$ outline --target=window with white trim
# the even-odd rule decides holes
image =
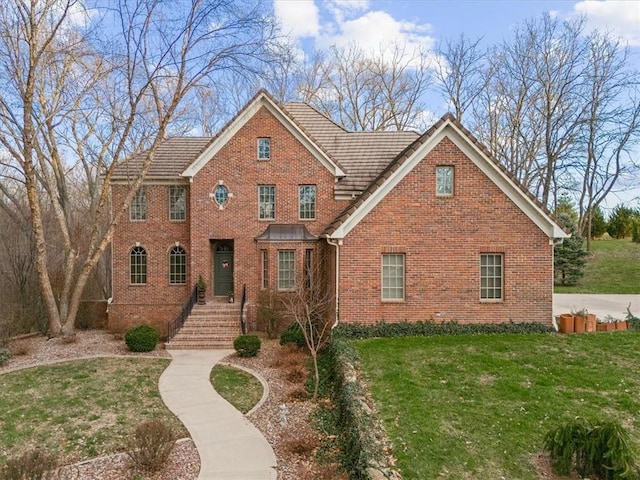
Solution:
[[[289,290],[293,290],[295,287],[295,250],[282,250],[278,252],[278,290],[284,291]]]
[[[186,220],[186,188],[183,186],[169,186],[169,216],[171,221],[177,221]]]
[[[145,249],[138,245],[131,249],[130,254],[130,284],[147,284],[147,254]]]
[[[483,301],[501,301],[503,298],[503,282],[504,278],[503,265],[503,254],[480,254],[480,299]]]
[[[405,254],[382,254],[382,300],[387,301],[400,301],[404,299],[405,265]]]
[[[169,257],[170,269],[170,284],[175,285],[182,285],[186,284],[186,252],[184,248],[180,246],[174,246],[170,251]]]
[[[259,198],[259,219],[264,220],[271,220],[275,219],[275,186],[271,185],[260,185],[258,194]]]
[[[259,138],[257,141],[257,154],[258,160],[270,160],[270,138]]]
[[[261,289],[268,289],[268,251],[264,248],[261,252]]]
[[[436,196],[452,196],[454,192],[454,166],[437,166],[436,169]]]
[[[299,187],[299,220],[315,220],[316,216],[316,185],[303,185]]]
[[[130,205],[130,221],[142,221],[146,220],[147,208],[147,204],[146,191],[144,187],[141,187],[136,193],[132,199]]]
[[[314,249],[306,249],[305,252],[304,278],[305,282],[305,288],[309,291],[313,288],[313,255]]]

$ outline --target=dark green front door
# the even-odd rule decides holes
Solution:
[[[216,249],[214,260],[214,296],[225,296],[232,292],[233,292],[233,267],[234,255],[232,250],[222,247]]]

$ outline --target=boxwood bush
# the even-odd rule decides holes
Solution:
[[[159,332],[154,327],[147,325],[139,325],[141,326],[134,327],[127,331],[125,335],[125,342],[130,351],[135,352],[147,352],[152,351],[155,349],[160,337]]]
[[[280,336],[280,345],[291,344],[295,344],[299,347],[306,347],[306,342],[302,330],[300,326],[297,322],[294,322],[282,332]]]
[[[261,342],[259,338],[255,335],[241,335],[234,340],[234,348],[240,357],[253,357],[257,355],[260,350]]]

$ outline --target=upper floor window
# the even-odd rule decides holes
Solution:
[[[316,185],[305,185],[299,187],[299,218],[302,220],[314,220],[316,217]]]
[[[174,246],[170,251],[169,257],[170,271],[170,284],[175,285],[181,285],[186,284],[186,252],[184,248],[180,246]]]
[[[216,203],[219,207],[223,207],[227,204],[229,197],[229,193],[227,187],[221,184],[219,184],[214,191],[214,199]]]
[[[278,290],[293,290],[295,287],[295,250],[283,250],[278,252]]]
[[[130,220],[135,221],[141,221],[146,220],[147,206],[146,191],[142,186],[134,196],[131,201],[130,208]]]
[[[260,185],[258,195],[259,193],[259,219],[267,220],[271,220],[275,219],[275,186],[269,185]]]
[[[170,220],[186,220],[186,187],[182,186],[170,186],[169,189],[169,206]]]
[[[436,169],[436,196],[453,196],[454,176],[454,166],[437,166]]]
[[[257,152],[258,160],[270,160],[270,138],[259,138],[257,142]]]
[[[404,300],[404,288],[405,276],[404,272],[405,258],[405,254],[382,254],[382,300],[395,301]]]
[[[131,249],[130,254],[130,284],[147,284],[147,257],[146,250],[138,245]]]
[[[483,301],[501,301],[503,298],[503,254],[480,254],[480,299]]]

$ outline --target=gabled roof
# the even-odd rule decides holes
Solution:
[[[171,137],[164,140],[159,144],[148,172],[145,178],[149,179],[158,178],[179,178],[184,169],[188,166],[207,145],[211,141],[211,137]],[[140,172],[147,155],[146,151],[135,154],[124,161],[114,169],[113,180],[121,180],[135,178]]]
[[[323,236],[334,239],[343,239],[420,161],[446,136],[537,225],[550,238],[565,238],[569,236],[564,230],[552,217],[545,207],[536,200],[490,153],[479,141],[450,114],[446,114],[427,131],[410,145],[388,165],[368,187],[324,232]]]
[[[284,108],[324,149],[331,157],[346,169],[346,176],[336,184],[336,193],[358,194],[367,188],[370,184],[395,157],[420,136],[414,131],[351,132],[346,130],[309,105],[304,103],[295,102],[285,104]]]
[[[182,176],[193,177],[203,166],[207,164],[226,143],[247,123],[260,108],[265,108],[280,121],[283,126],[299,141],[336,177],[342,177],[346,174],[344,168],[325,151],[319,143],[284,109],[264,90],[260,90],[247,105],[232,118],[211,141],[195,160],[182,172]]]

